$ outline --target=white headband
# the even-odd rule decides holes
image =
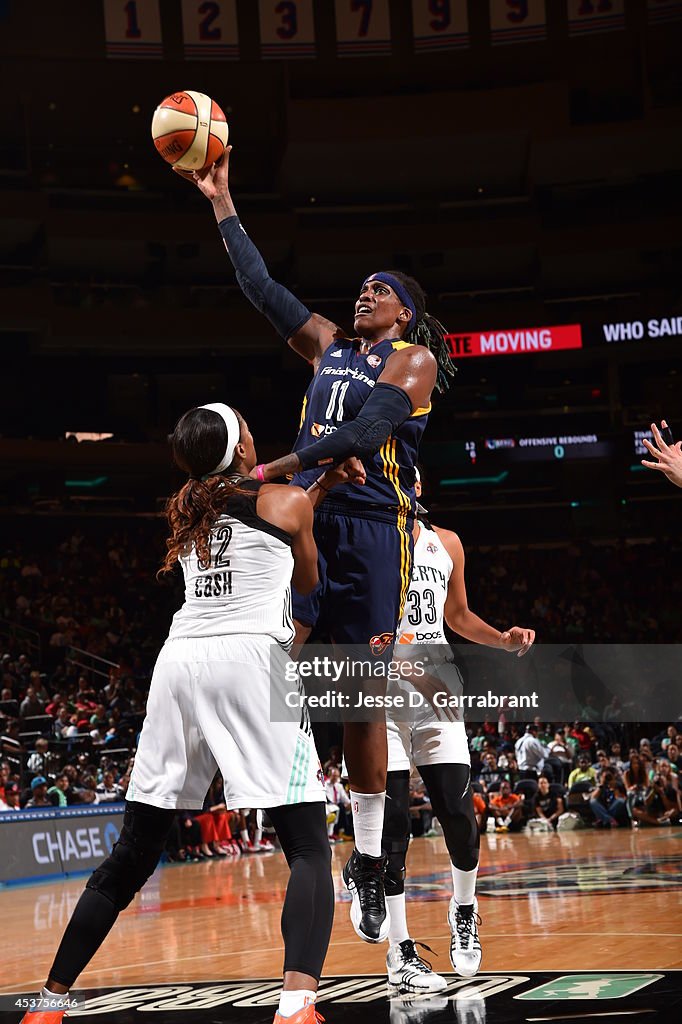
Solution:
[[[227,433],[227,442],[225,454],[215,469],[210,472],[214,474],[220,473],[230,466],[233,461],[236,447],[240,439],[240,426],[236,415],[232,408],[223,403],[212,403],[200,407],[217,413],[222,419],[225,424]]]
[[[414,469],[415,477],[415,482],[421,482],[421,476],[419,471],[417,467],[415,465]]]

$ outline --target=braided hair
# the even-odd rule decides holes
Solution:
[[[449,378],[453,377],[456,369],[451,359],[448,347],[445,340],[446,330],[439,320],[426,312],[426,295],[417,280],[399,271],[391,270],[390,274],[399,280],[413,300],[416,311],[416,322],[410,321],[406,333],[410,341],[428,348],[436,358],[438,365],[436,389],[441,394],[448,390],[450,385]]]

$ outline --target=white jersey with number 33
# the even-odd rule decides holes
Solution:
[[[449,581],[453,568],[453,563],[437,533],[420,522],[420,532],[414,547],[412,574],[403,616],[399,627],[397,640],[398,644],[445,643],[443,619]]]

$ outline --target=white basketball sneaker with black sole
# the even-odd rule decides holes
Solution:
[[[462,910],[453,896],[450,902],[448,913],[448,921],[451,933],[450,952],[450,959],[453,969],[459,976],[467,978],[475,976],[480,967],[482,953],[478,930],[480,919],[477,912],[479,903],[475,897],[472,907]]]
[[[448,986],[447,980],[433,971],[430,963],[422,958],[417,951],[416,944],[413,940],[408,939],[390,947],[386,960],[388,975],[388,980],[391,985],[399,987],[403,990],[421,993],[433,993],[441,991]]]

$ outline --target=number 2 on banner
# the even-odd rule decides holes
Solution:
[[[358,31],[358,37],[362,38],[367,36],[369,30],[369,26],[372,13],[373,0],[351,0],[351,10],[354,12],[360,12],[361,16]]]
[[[279,38],[285,40],[293,39],[298,34],[298,10],[295,0],[281,0],[275,7],[275,13],[280,16],[281,22],[276,31]]]
[[[435,32],[439,32],[447,30],[451,23],[451,7],[450,0],[429,0],[428,9],[431,16],[429,23],[431,29]]]
[[[206,0],[206,2],[201,3],[198,8],[198,12],[200,16],[199,27],[199,38],[201,42],[212,42],[220,40],[223,35],[219,26],[214,26],[214,22],[219,18],[221,11],[220,5],[214,0]]]

